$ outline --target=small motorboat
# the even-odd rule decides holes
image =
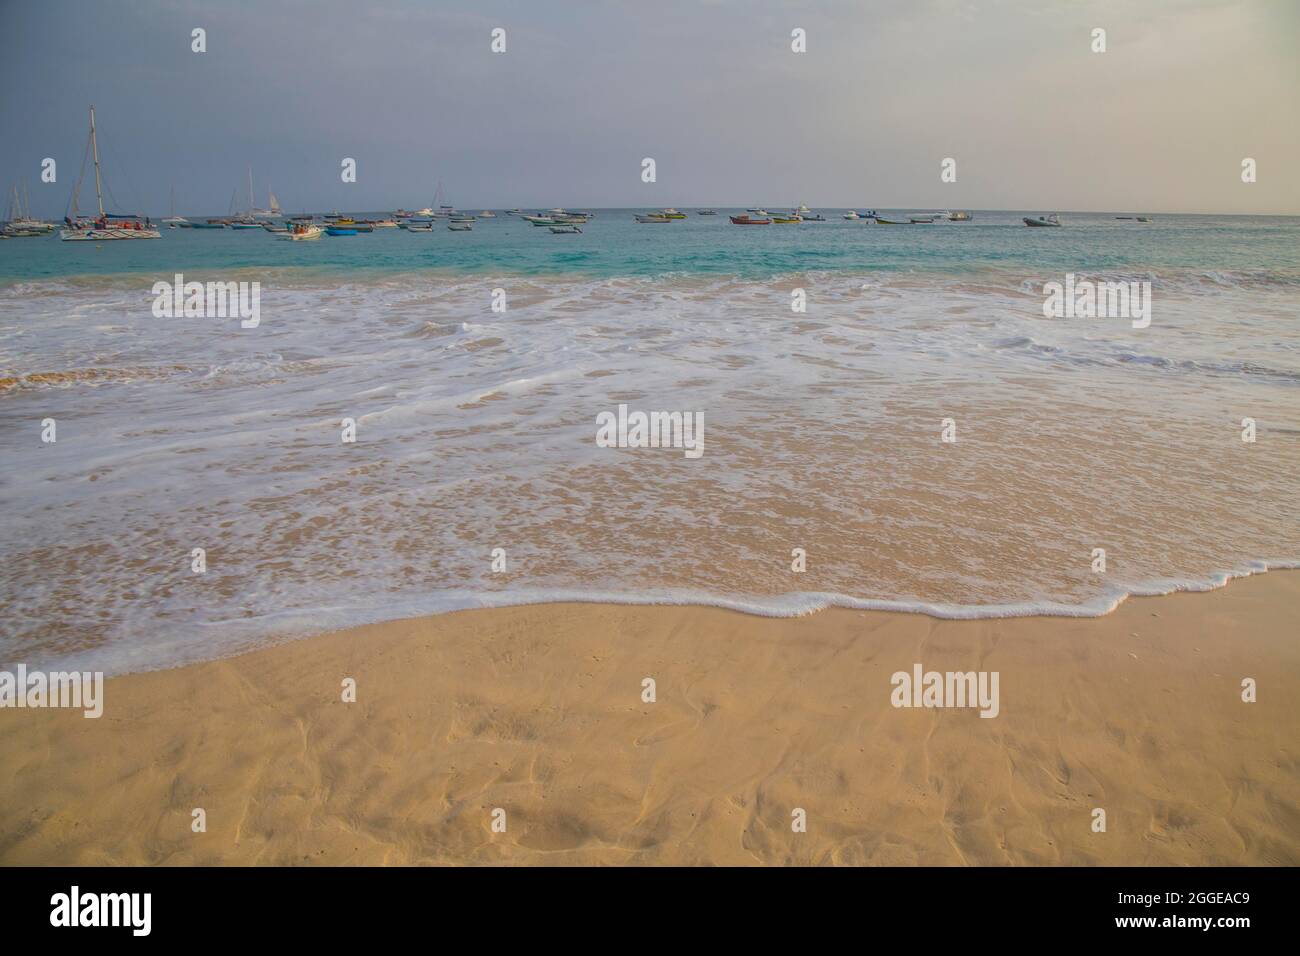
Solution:
[[[403,224],[403,228],[407,231],[432,232],[432,221],[427,222],[411,222]]]
[[[478,214],[478,218],[496,218],[496,213],[489,210],[483,210]]]
[[[739,216],[729,216],[730,220],[733,224],[740,225],[764,225],[771,224],[773,220],[770,218],[756,218],[747,214]]]
[[[793,224],[803,222],[802,217],[795,215],[793,216],[772,216],[771,221],[776,224]]]
[[[1149,223],[1153,220],[1149,217],[1140,216],[1136,218],[1136,222],[1145,223]]]
[[[549,227],[551,233],[556,234],[582,234],[581,228],[576,225],[554,225]]]
[[[326,227],[325,231],[330,237],[345,236],[357,236],[358,230],[353,226],[345,226],[331,225]]]
[[[863,218],[855,210],[851,210],[842,215],[843,219],[852,221],[855,220],[859,220]]]
[[[237,222],[239,221],[230,223],[230,228],[234,230],[245,230],[262,229],[262,224],[255,222]]]
[[[667,223],[672,221],[668,217],[660,214],[653,214],[649,215],[635,215],[635,221],[639,223]]]
[[[189,227],[193,229],[222,229],[226,228],[226,224],[224,222],[216,221],[208,221],[206,222],[193,222]]]
[[[956,211],[948,213],[947,217],[948,221],[955,222],[970,222],[973,218],[969,211]]]
[[[716,216],[717,214],[715,210],[709,209],[702,210],[697,210],[697,215],[704,216]]]
[[[660,210],[658,214],[669,219],[687,219],[686,215],[673,208],[666,208],[661,210]]]
[[[920,215],[916,216],[910,216],[909,219],[910,223],[915,224],[934,224],[936,217],[933,215]]]
[[[453,221],[448,223],[448,229],[451,231],[472,231],[472,222],[459,222]]]
[[[323,233],[322,228],[316,225],[305,223],[295,223],[287,229],[285,235],[279,238],[293,241],[318,240]]]
[[[1052,214],[1040,217],[1024,217],[1023,220],[1027,226],[1034,227],[1059,227],[1061,224],[1057,214]]]
[[[876,224],[887,225],[903,225],[912,224],[910,221],[894,220],[877,216],[873,218]]]
[[[282,234],[289,232],[289,227],[284,224],[269,223],[262,223],[262,228],[268,232]]]

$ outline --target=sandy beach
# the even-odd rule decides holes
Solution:
[[[923,615],[832,610],[797,618],[763,618],[709,608],[560,604],[459,612],[332,633],[212,663],[109,679],[102,719],[70,711],[0,710],[0,864],[567,864],[1294,865],[1300,861],[1300,769],[1293,750],[1300,739],[1300,573],[1273,571],[1212,592],[1130,599],[1108,617],[941,621]],[[983,720],[974,709],[893,708],[889,676],[920,663],[926,670],[999,672],[1000,713]],[[1242,702],[1242,679],[1258,682],[1258,701]],[[806,832],[792,832],[794,810],[806,811]],[[345,678],[356,681],[356,703],[343,702]],[[1094,808],[1106,812],[1106,832],[1093,832]],[[643,679],[655,680],[655,702],[643,702]],[[194,809],[206,814],[206,832],[192,832]],[[504,811],[504,833],[492,828],[496,809]]]

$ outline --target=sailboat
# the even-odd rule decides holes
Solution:
[[[256,218],[282,218],[282,210],[273,191],[268,188],[268,209],[254,208],[251,209],[251,215]],[[250,206],[251,204],[251,166],[250,168]]]
[[[55,228],[52,224],[31,218],[29,204],[20,197],[17,185],[15,183],[9,213],[9,218],[0,234],[7,238],[35,237],[49,234]],[[24,183],[23,197],[26,198],[26,187]]]
[[[170,191],[169,216],[161,221],[171,228],[189,228],[193,225],[184,217],[176,216],[175,211],[175,195],[174,186],[172,186]]]
[[[89,144],[93,155],[98,215],[97,219],[91,220],[77,216],[77,200],[85,171],[84,160],[81,173],[73,193],[71,214],[66,220],[69,225],[60,232],[61,239],[65,241],[88,241],[140,239],[160,239],[160,232],[139,216],[131,215],[106,214],[103,206],[101,174],[96,131],[94,106],[89,109],[90,123]]]

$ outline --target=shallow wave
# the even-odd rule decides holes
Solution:
[[[387,600],[381,605],[325,605],[256,615],[211,619],[176,632],[165,628],[155,635],[146,656],[139,647],[119,646],[74,652],[34,662],[29,666],[103,671],[109,675],[165,669],[220,658],[251,650],[349,628],[469,610],[570,603],[605,604],[627,606],[690,606],[715,608],[763,617],[795,618],[834,608],[863,611],[920,614],[942,620],[979,620],[1030,617],[1096,618],[1106,616],[1131,597],[1154,597],[1183,592],[1208,592],[1225,587],[1233,580],[1271,571],[1300,569],[1300,560],[1255,561],[1193,579],[1163,579],[1114,590],[1101,597],[1077,604],[1049,601],[980,605],[937,603],[917,600],[861,598],[836,592],[794,592],[778,595],[724,595],[678,588],[623,592],[576,589],[525,589],[493,592],[452,590],[432,595]]]

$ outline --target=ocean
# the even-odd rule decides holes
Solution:
[[[557,235],[501,213],[467,233],[390,231],[290,244],[262,231],[164,230],[160,241],[89,244],[47,238],[0,241],[0,661],[124,672],[173,666],[347,625],[473,607],[560,600],[711,604],[759,614],[801,614],[827,605],[920,611],[944,617],[1105,614],[1127,595],[1219,586],[1232,576],[1300,563],[1300,218],[1157,215],[1147,225],[1105,214],[1062,214],[1062,229],[1026,229],[1017,211],[975,211],[974,222],[889,227],[843,220],[829,208],[826,222],[739,228],[719,215],[641,226],[629,210],[599,210],[581,235]],[[184,280],[259,283],[260,320],[155,316],[153,285]],[[597,417],[620,408],[701,416],[702,455],[671,447],[600,447]],[[1070,282],[1125,282],[1150,291],[1149,325],[1123,316],[1045,316],[1045,285]]]

